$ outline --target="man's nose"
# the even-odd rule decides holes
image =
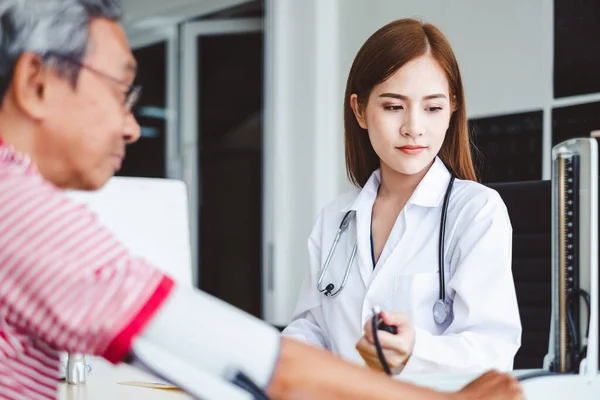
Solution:
[[[141,129],[137,121],[132,113],[127,115],[123,132],[123,136],[126,143],[129,144],[135,143],[140,137],[141,133]]]

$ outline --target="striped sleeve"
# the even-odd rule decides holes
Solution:
[[[8,323],[59,350],[99,355],[114,363],[119,362],[129,351],[132,339],[145,325],[170,292],[174,282],[143,259],[132,257],[121,243],[102,225],[88,208],[75,202],[37,175],[28,175],[10,169],[0,169],[0,312]]]

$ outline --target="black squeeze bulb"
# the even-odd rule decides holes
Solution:
[[[378,330],[382,330],[388,332],[392,334],[397,334],[397,330],[396,326],[393,326],[385,324],[381,315],[382,312],[379,306],[374,306],[373,308],[373,312],[374,316],[377,316],[378,320],[377,327],[378,325]]]

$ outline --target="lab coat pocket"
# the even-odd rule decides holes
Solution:
[[[437,272],[433,273],[420,273],[399,275],[394,278],[393,297],[393,311],[406,313],[414,323],[433,320],[432,313],[432,308],[435,302],[439,297],[439,277]]]

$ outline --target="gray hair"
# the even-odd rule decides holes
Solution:
[[[15,66],[18,59],[24,52],[31,52],[37,54],[47,62],[53,61],[56,71],[62,76],[69,79],[74,86],[80,71],[80,65],[88,49],[89,29],[90,20],[94,18],[104,18],[115,21],[120,21],[122,14],[120,0],[0,0],[0,105],[4,98],[7,90],[11,83]]]

